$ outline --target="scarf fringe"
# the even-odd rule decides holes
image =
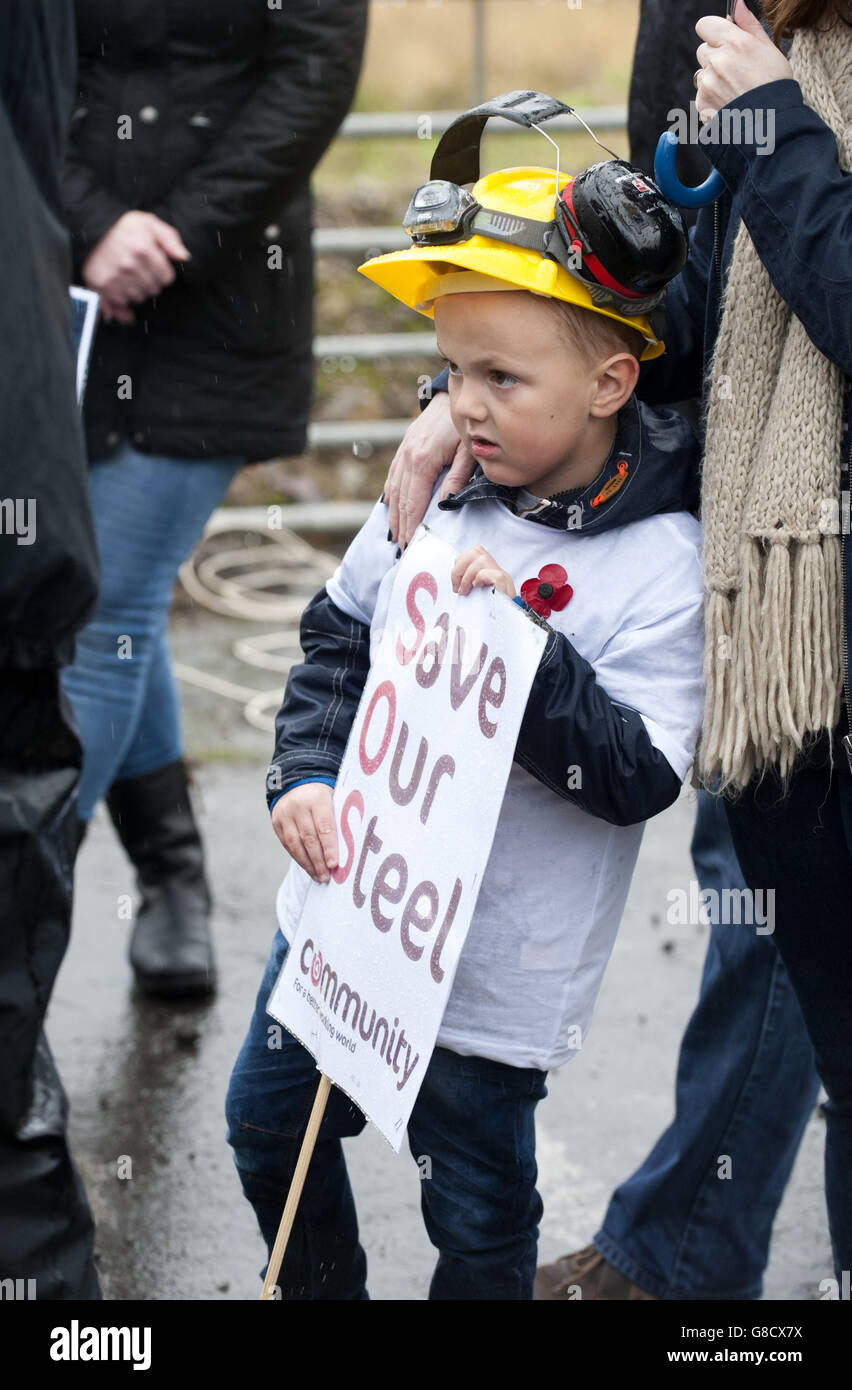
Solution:
[[[767,546],[758,538],[742,538],[740,553],[741,586],[735,593],[709,592],[705,609],[706,642],[705,653],[706,698],[703,725],[696,758],[696,783],[730,794],[743,790],[754,775],[774,770],[786,781],[803,752],[821,731],[834,729],[839,719],[842,691],[840,677],[842,589],[841,549],[838,537],[826,536],[818,543],[800,543],[784,538]]]
[[[737,230],[723,293],[706,406],[705,453],[702,472],[703,577],[707,594],[705,664],[707,698],[692,783],[735,794],[756,775],[779,774],[784,784],[822,732],[836,728],[842,700],[843,579],[839,536],[821,534],[820,518],[826,501],[839,502],[845,377],[841,367],[824,356],[774,286],[743,222]],[[841,169],[852,172],[852,30],[838,16],[830,25],[797,30],[788,58],[805,100],[834,133]]]

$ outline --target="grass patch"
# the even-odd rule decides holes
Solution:
[[[572,104],[589,98],[596,104],[618,103],[625,97],[639,17],[638,0],[584,0],[576,6],[563,0],[486,0],[480,9],[484,22],[485,49],[483,67],[485,93],[475,90],[474,43],[476,8],[470,0],[373,0],[365,61],[355,107],[360,110],[463,109],[499,92],[528,87],[547,92]]]

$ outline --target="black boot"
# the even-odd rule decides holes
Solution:
[[[145,994],[169,998],[211,994],[215,987],[215,972],[208,920],[212,901],[204,872],[202,845],[192,811],[184,763],[181,759],[143,776],[114,783],[107,797],[107,806],[124,847],[138,872],[138,884],[142,897],[130,945],[130,958],[138,985]]]

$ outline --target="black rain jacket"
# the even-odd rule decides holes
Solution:
[[[96,599],[98,562],[89,502],[84,442],[76,400],[68,289],[70,262],[67,233],[63,225],[59,181],[66,131],[73,98],[74,52],[73,12],[67,0],[5,0],[0,7],[0,265],[4,268],[0,301],[0,669],[54,669],[73,661],[75,633],[82,627]]]
[[[177,227],[192,256],[169,287],[136,309],[136,325],[100,324],[96,338],[85,407],[89,457],[101,460],[127,438],[140,450],[182,458],[245,457],[249,462],[304,450],[312,377],[312,281],[310,175],[351,104],[361,64],[368,0],[121,0],[75,0],[79,57],[78,91],[64,179],[64,196],[77,276],[88,253],[124,212],[148,210]]]

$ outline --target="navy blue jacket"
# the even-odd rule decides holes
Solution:
[[[0,669],[55,669],[73,662],[75,636],[90,615],[97,596],[98,560],[90,503],[83,432],[75,396],[75,363],[72,345],[68,288],[71,260],[67,234],[62,224],[60,178],[74,83],[74,23],[70,0],[5,0],[0,7],[0,265],[3,269],[3,289],[0,295],[0,502],[6,503],[0,518]],[[33,525],[28,537],[9,518],[8,508],[24,507],[20,521]]]
[[[643,366],[637,390],[647,402],[667,402],[700,396],[704,418],[710,381],[710,364],[719,324],[720,291],[730,263],[734,240],[742,219],[775,288],[798,318],[819,350],[852,378],[852,175],[840,169],[835,138],[828,127],[804,101],[798,83],[788,79],[765,84],[729,103],[729,109],[775,110],[775,150],[763,156],[749,143],[703,146],[728,187],[715,204],[702,209],[692,235],[688,264],[670,287],[666,305],[666,354]],[[845,530],[841,537],[844,581],[844,689],[847,712],[849,708],[848,657],[852,619],[852,558]],[[848,529],[850,472],[852,457],[852,390],[846,389],[845,430],[838,464],[844,502],[841,524]]]
[[[547,629],[548,639],[532,686],[515,751],[515,761],[557,793],[589,813],[616,825],[636,824],[665,809],[677,798],[681,781],[659,749],[653,745],[638,711],[612,701],[597,679],[594,670],[564,635],[555,632],[527,607],[528,615]],[[284,700],[276,719],[276,745],[266,782],[269,805],[299,782],[319,777],[333,779],[339,767],[369,668],[370,628],[342,613],[322,589],[306,609],[300,630],[305,662],[290,671]],[[674,411],[649,408],[633,395],[619,413],[613,447],[598,477],[587,487],[572,492],[528,519],[529,524],[565,529],[604,531],[663,512],[695,509],[698,444],[688,424]],[[499,496],[513,509],[519,489],[492,484],[478,471],[464,489],[439,505],[453,510]],[[630,457],[630,482],[594,510],[590,502],[623,454]],[[583,766],[582,789],[566,790],[561,770],[572,764]],[[582,508],[581,517],[567,508]]]

